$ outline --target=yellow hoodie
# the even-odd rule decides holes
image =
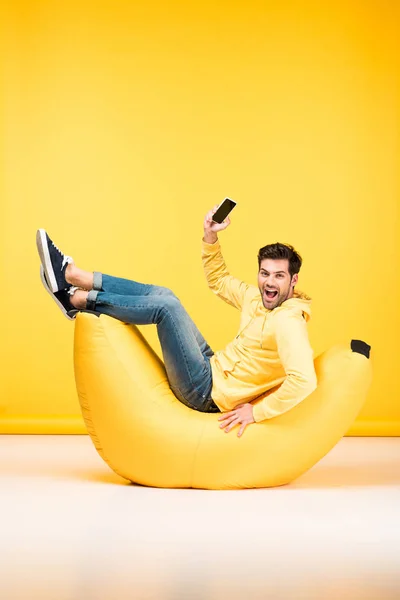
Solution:
[[[253,408],[253,417],[256,422],[275,417],[289,410],[307,397],[318,386],[313,359],[313,351],[309,342],[306,324],[311,316],[311,300],[306,294],[295,290],[293,297],[271,310],[264,308],[259,287],[248,284],[230,275],[225,264],[218,241],[211,245],[202,240],[202,261],[208,284],[212,291],[226,302],[241,311],[240,326],[235,339],[227,345],[225,349],[215,353],[210,360],[213,378],[212,397],[215,403],[221,411],[232,410],[239,404],[256,400],[257,404]],[[278,390],[271,392],[270,389],[279,386]]]

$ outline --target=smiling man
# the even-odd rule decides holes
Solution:
[[[215,353],[210,359],[213,383],[211,395],[215,403],[224,414],[219,419],[226,432],[239,425],[239,437],[247,425],[275,417],[286,412],[303,400],[316,389],[317,381],[313,359],[313,352],[308,339],[307,323],[311,315],[311,299],[305,294],[295,290],[302,259],[292,246],[278,243],[268,245],[260,249],[258,256],[258,287],[246,283],[230,275],[223,259],[217,233],[230,225],[230,218],[220,225],[212,221],[213,210],[205,217],[202,258],[206,277],[211,290],[223,300],[241,311],[239,331],[235,338],[225,349]],[[256,399],[256,405],[251,404]]]
[[[212,218],[217,209],[218,204],[205,216],[202,256],[204,270],[210,289],[226,302],[241,311],[239,332],[224,350],[214,353],[175,294],[168,288],[81,269],[55,245],[44,229],[38,229],[36,240],[41,263],[41,277],[43,285],[64,315],[72,322],[79,311],[87,311],[110,316],[123,322],[137,325],[156,324],[166,370],[171,389],[180,401],[191,409],[211,413],[223,412],[220,426],[227,432],[239,425],[239,438],[247,425],[275,417],[291,409],[311,393],[317,385],[313,361],[313,353],[309,343],[306,324],[310,316],[310,297],[294,290],[302,260],[290,245],[276,244],[266,246],[259,251],[258,287],[232,277],[227,270],[216,234],[230,226],[229,217],[222,223],[215,223]]]

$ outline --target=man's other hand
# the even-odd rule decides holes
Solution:
[[[217,419],[221,421],[220,428],[225,428],[225,432],[229,432],[235,425],[242,424],[237,435],[240,437],[243,433],[247,425],[255,422],[253,415],[253,404],[246,403],[236,406],[234,410],[225,413]]]

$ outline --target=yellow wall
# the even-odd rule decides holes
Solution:
[[[399,256],[398,190],[399,82],[399,3],[378,1],[320,2],[233,1],[175,2],[17,0],[2,9],[4,127],[1,202],[1,374],[0,431],[84,432],[72,372],[73,325],[65,319],[41,286],[35,242],[36,228],[46,228],[57,244],[83,268],[168,286],[179,296],[215,351],[225,345],[235,335],[239,314],[207,289],[199,256],[204,213],[227,194],[238,201],[230,228],[220,236],[230,272],[255,284],[258,248],[276,241],[292,243],[304,258],[298,287],[313,297],[314,311],[309,330],[316,355],[336,343],[359,337],[371,344],[375,379],[364,409],[350,434],[400,434],[398,367],[400,287],[398,274]],[[160,354],[155,326],[140,328]]]

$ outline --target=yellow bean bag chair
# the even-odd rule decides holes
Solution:
[[[87,430],[99,454],[116,473],[133,482],[148,486],[171,488],[231,489],[279,486],[293,481],[313,466],[341,439],[356,418],[365,400],[372,378],[368,344],[357,340],[333,347],[315,359],[318,388],[298,406],[276,418],[247,426],[242,437],[237,436],[238,427],[227,433],[219,428],[218,413],[208,414],[189,409],[176,398],[170,389],[163,363],[148,344],[136,326],[123,323],[108,316],[82,312],[77,315],[75,327],[74,358],[76,385]]]

